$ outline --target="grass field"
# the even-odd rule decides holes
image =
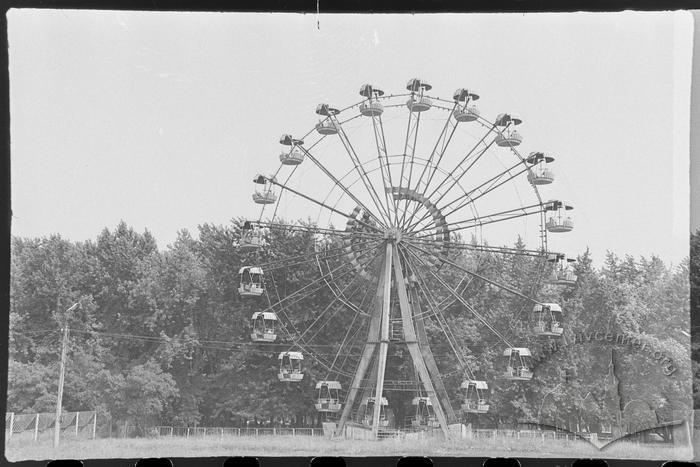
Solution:
[[[61,459],[169,457],[210,457],[252,455],[263,456],[399,456],[406,455],[484,457],[535,457],[647,459],[658,460],[689,460],[693,458],[692,448],[677,448],[660,445],[639,445],[621,440],[612,444],[601,450],[584,441],[545,440],[544,444],[540,441],[506,438],[494,440],[390,439],[381,441],[335,440],[318,437],[302,437],[282,436],[258,438],[234,437],[105,439],[89,440],[66,440],[55,450],[49,442],[36,442],[12,438],[6,446],[6,458],[10,461],[28,460]]]

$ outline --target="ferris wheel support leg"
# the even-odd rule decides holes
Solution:
[[[450,439],[450,434],[445,415],[441,403],[438,398],[425,362],[419,347],[412,319],[412,315],[406,289],[406,282],[401,267],[398,251],[393,251],[395,280],[398,295],[404,334],[407,346],[415,367],[418,373],[425,390],[430,399],[442,430],[446,438]]]
[[[386,246],[384,269],[384,278],[382,299],[380,340],[377,364],[377,372],[375,400],[372,427],[372,434],[374,439],[377,439],[381,412],[385,371],[389,340],[389,320],[391,293],[391,276],[392,260],[395,254],[392,243],[388,242]]]
[[[345,425],[351,414],[354,403],[370,364],[380,336],[380,329],[383,306],[384,286],[386,281],[391,282],[385,276],[381,276],[378,282],[377,290],[375,300],[375,307],[372,314],[370,322],[367,340],[364,347],[363,352],[348,393],[336,431],[336,436],[343,436]],[[385,257],[385,264],[387,260]]]

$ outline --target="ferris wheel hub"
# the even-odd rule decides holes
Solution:
[[[402,236],[402,232],[400,228],[398,227],[390,227],[385,230],[384,235],[385,239],[390,240],[391,240],[395,243],[399,243],[401,240]]]

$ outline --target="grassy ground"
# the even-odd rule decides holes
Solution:
[[[396,456],[407,455],[485,457],[503,456],[510,457],[620,458],[664,460],[692,460],[692,450],[688,448],[677,448],[655,445],[642,445],[621,441],[612,444],[601,450],[584,441],[548,441],[517,439],[480,440],[440,440],[436,439],[410,440],[389,439],[381,441],[335,440],[317,437],[312,438],[284,436],[257,438],[238,437],[178,438],[66,440],[55,450],[49,442],[36,442],[14,438],[7,443],[5,456],[9,461],[71,458],[76,459],[99,458],[184,457],[208,457],[249,455],[266,456]]]

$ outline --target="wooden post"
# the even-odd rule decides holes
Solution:
[[[75,423],[75,433],[77,439],[79,432],[79,415],[80,411],[76,412]]]
[[[221,431],[221,439],[223,439],[224,433],[224,429],[222,426]]]
[[[128,436],[128,420],[125,421],[124,430],[124,438],[127,438]]]
[[[171,425],[170,430],[170,437],[173,437],[173,428]]]
[[[12,437],[14,425],[14,412],[10,412],[10,417],[9,428],[8,439]]]
[[[61,355],[59,379],[58,386],[58,390],[56,410],[56,414],[54,435],[53,446],[56,447],[59,445],[60,429],[60,420],[62,408],[62,402],[65,371],[65,365],[68,340],[68,333],[69,331],[67,322],[66,322],[63,329],[63,334]],[[77,304],[71,307],[68,311],[71,311]]]
[[[38,437],[38,431],[39,419],[40,415],[38,412],[36,415],[35,421],[34,440],[35,441],[37,441]]]
[[[92,440],[96,439],[96,428],[97,412],[95,411],[93,419]]]

